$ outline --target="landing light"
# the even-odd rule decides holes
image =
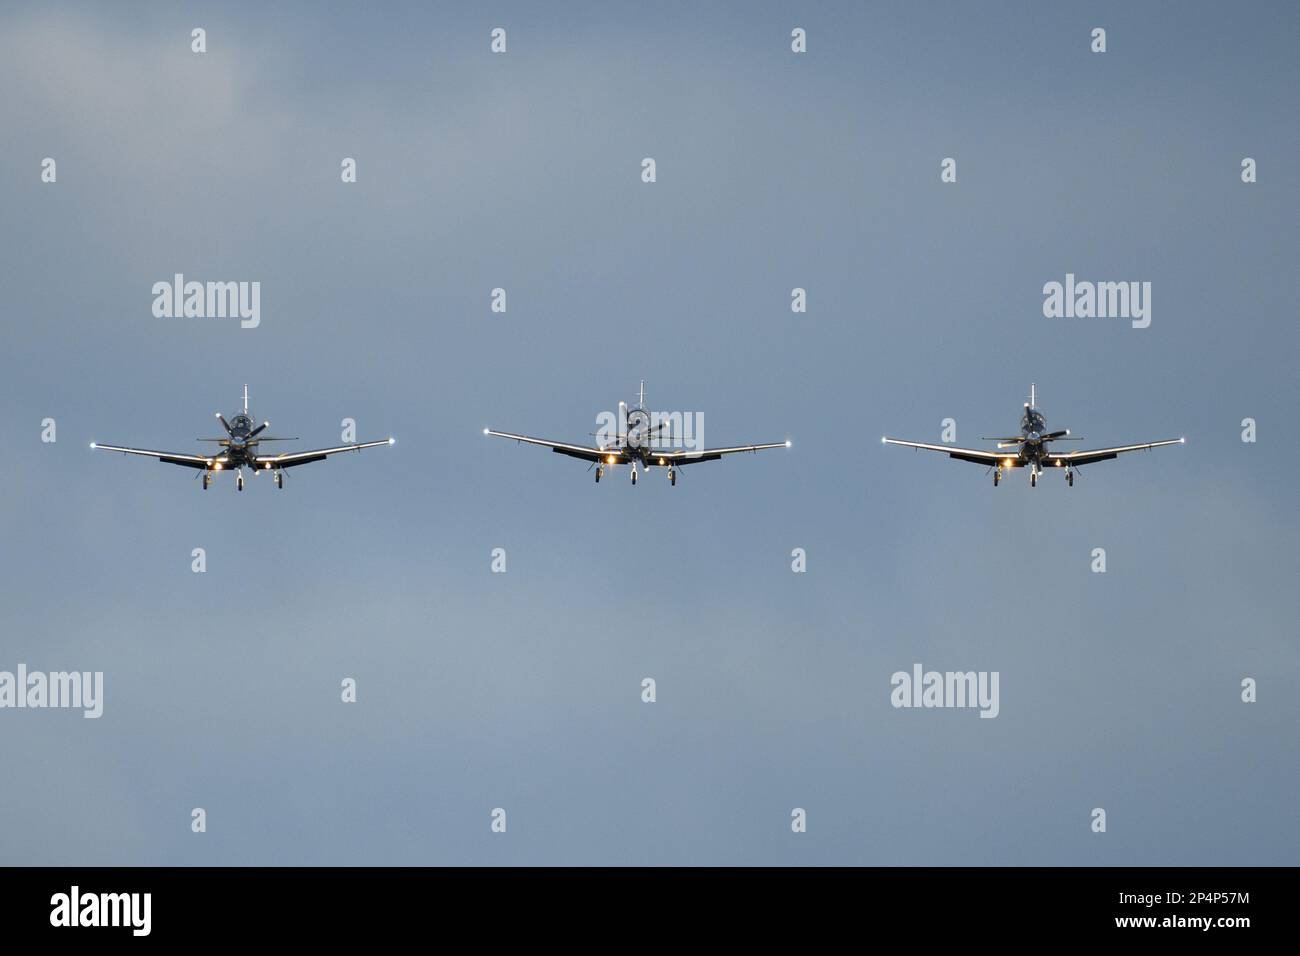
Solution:
[[[1006,459],[1004,463],[1005,467],[1009,468],[1013,467],[1013,459]]]
[[[214,470],[221,470],[223,466],[221,462],[216,462],[212,465]]]
[[[607,459],[607,463],[609,464],[613,464],[615,460],[613,456],[609,456]]]

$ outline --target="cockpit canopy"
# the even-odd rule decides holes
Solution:
[[[1033,431],[1042,431],[1045,427],[1045,418],[1039,410],[1031,407],[1026,407],[1025,413],[1022,419],[1022,426],[1027,429]]]

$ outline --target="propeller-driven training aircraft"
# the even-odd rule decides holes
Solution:
[[[236,471],[236,488],[242,492],[244,485],[244,467],[249,468],[255,476],[261,471],[273,473],[277,488],[283,488],[283,469],[323,460],[331,455],[394,443],[394,438],[315,450],[269,455],[259,454],[259,443],[273,441],[293,441],[298,439],[266,436],[261,433],[270,425],[265,421],[255,426],[248,407],[248,389],[245,385],[242,411],[234,414],[229,422],[219,411],[216,415],[226,433],[225,438],[201,438],[197,441],[217,443],[222,450],[205,456],[156,451],[95,443],[91,443],[91,448],[156,458],[162,462],[196,469],[202,471],[202,488],[206,490],[214,477],[222,471]]]
[[[1122,453],[1184,443],[1184,438],[1081,451],[1054,451],[1048,445],[1053,442],[1082,440],[1070,437],[1069,429],[1047,432],[1045,418],[1036,405],[1036,385],[1031,385],[1030,399],[1024,405],[1024,411],[1020,424],[1021,435],[1015,437],[984,439],[997,442],[998,451],[958,448],[950,445],[913,442],[884,437],[882,443],[943,452],[956,459],[985,465],[993,469],[993,485],[998,486],[1004,469],[1029,467],[1031,487],[1036,486],[1038,477],[1045,468],[1064,468],[1068,486],[1073,486],[1075,469],[1083,465],[1116,458]]]
[[[625,464],[631,467],[631,482],[635,485],[638,479],[638,464],[648,471],[653,466],[666,467],[670,483],[675,486],[677,479],[677,470],[689,464],[717,460],[725,455],[792,446],[790,441],[719,448],[698,449],[657,447],[666,444],[661,430],[675,423],[672,417],[656,416],[645,408],[644,385],[642,381],[638,404],[630,410],[624,401],[619,403],[619,428],[609,444],[599,444],[595,447],[551,441],[484,428],[484,434],[551,448],[556,453],[592,462],[595,467],[595,481],[599,482],[606,468]]]

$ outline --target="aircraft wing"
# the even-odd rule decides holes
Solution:
[[[1053,453],[1044,456],[1044,463],[1055,467],[1076,466],[1112,459],[1123,453],[1176,444],[1184,444],[1184,438],[1164,440],[1149,443],[1120,446],[1110,448]]]
[[[92,443],[91,448],[96,449],[154,458],[162,462],[198,469],[210,468],[214,462],[223,461],[224,452],[209,457],[168,452]]]
[[[598,448],[551,441],[537,438],[485,429],[485,434],[549,448],[554,452],[588,461],[615,464],[625,464],[627,459],[618,449],[606,450]]]
[[[255,458],[256,465],[264,467],[269,464],[273,468],[287,468],[323,460],[332,455],[345,452],[361,450],[367,448],[393,444],[394,440],[390,438],[382,440],[321,449],[275,455],[260,455]]]
[[[717,460],[726,455],[745,452],[754,452],[774,448],[788,448],[791,443],[787,441],[740,446],[706,449],[695,451],[687,449],[666,450],[657,453],[651,450],[648,455],[648,460],[660,465],[672,464],[681,467],[699,462]]]
[[[987,466],[1000,465],[1004,467],[1020,467],[1024,464],[1019,459],[1016,451],[995,451],[955,447],[950,445],[920,443],[884,437],[882,441],[886,444],[893,444],[918,449],[942,452],[955,459],[981,464]]]

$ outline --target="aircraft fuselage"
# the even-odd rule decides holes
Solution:
[[[1044,437],[1047,433],[1045,417],[1038,409],[1027,407],[1021,421],[1022,446],[1017,454],[1021,461],[1041,468],[1043,459],[1049,455]]]
[[[229,437],[226,445],[225,468],[253,467],[255,463],[257,440],[249,437],[254,427],[251,417],[244,413],[240,413],[231,418]]]

